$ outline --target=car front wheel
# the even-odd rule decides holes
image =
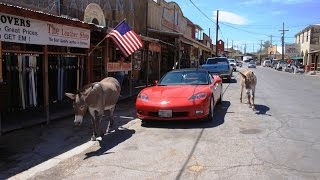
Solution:
[[[207,119],[208,121],[212,121],[213,119],[213,114],[214,102],[212,97],[210,98],[209,113]]]

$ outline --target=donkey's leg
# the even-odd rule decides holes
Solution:
[[[240,103],[242,103],[242,98],[243,88],[244,88],[241,84],[240,95]]]
[[[251,96],[250,89],[247,89],[246,91],[249,105],[250,109],[252,107],[251,100],[250,102]]]
[[[96,125],[95,118],[96,117],[92,116],[92,121],[91,119],[92,123],[93,135],[92,134],[91,140],[94,141],[96,140]]]
[[[255,88],[253,88],[252,91],[251,104],[252,102],[252,109],[255,110],[255,105],[254,101],[255,97]]]
[[[110,127],[113,127],[114,122],[113,115],[115,108],[114,106],[113,108],[112,108],[109,110],[110,112],[108,119],[109,119],[108,124],[106,131],[107,135],[109,133],[110,129]]]

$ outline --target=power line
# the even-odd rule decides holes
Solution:
[[[206,17],[206,18],[212,22],[216,25],[216,23],[203,12],[200,8],[196,6],[194,2],[191,0],[190,1],[196,9],[198,9],[199,12]]]

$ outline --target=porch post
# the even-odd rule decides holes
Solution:
[[[3,74],[2,69],[2,41],[0,41],[0,83],[4,82],[3,81],[3,75],[2,72]],[[0,126],[1,128],[1,123]]]
[[[92,54],[89,54],[89,52],[91,48],[87,50],[87,55],[88,53],[86,67],[87,74],[86,72],[87,76],[87,84],[88,84],[93,81],[92,80],[91,78],[93,76],[91,75],[92,69],[92,63],[93,61]]]
[[[44,56],[44,60],[42,70],[43,68],[43,90],[44,102],[44,106],[46,117],[47,125],[50,121],[49,108],[49,89],[48,72],[48,47],[46,44],[43,48]]]
[[[2,43],[0,40],[0,83],[4,82],[3,81],[2,70]],[[2,125],[1,127],[2,121],[2,114],[0,109],[0,135],[1,137],[2,129]]]

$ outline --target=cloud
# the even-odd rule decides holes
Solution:
[[[237,25],[243,25],[247,24],[248,20],[245,18],[241,16],[231,12],[225,11],[221,11],[220,9],[219,14],[219,21]],[[217,12],[215,10],[213,13],[214,18],[216,18],[216,16]]]

